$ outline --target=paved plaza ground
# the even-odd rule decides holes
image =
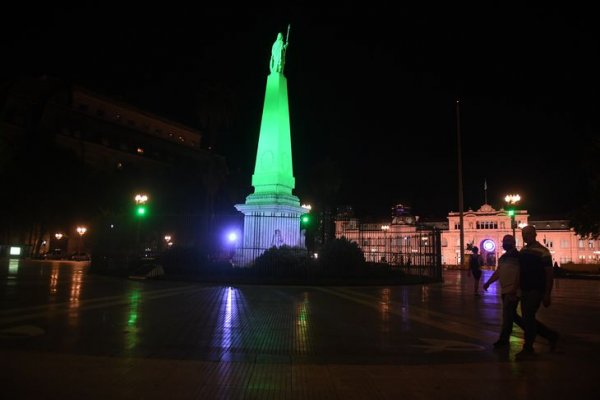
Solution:
[[[426,285],[345,287],[335,286],[210,285],[194,282],[140,281],[89,274],[84,262],[0,261],[0,382],[3,399],[421,399],[594,399],[600,398],[600,280],[556,279],[553,306],[539,311],[539,319],[561,333],[558,349],[552,353],[543,338],[536,341],[536,358],[517,362],[514,356],[522,346],[522,333],[516,326],[509,350],[493,350],[491,344],[497,339],[500,321],[500,296],[495,285],[481,297],[474,297],[466,271],[444,271],[444,282]],[[483,281],[492,271],[484,271]]]

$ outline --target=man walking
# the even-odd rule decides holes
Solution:
[[[522,317],[517,313],[517,309],[520,299],[520,274],[519,253],[516,248],[516,242],[514,236],[510,235],[504,235],[502,242],[502,247],[506,252],[498,259],[498,267],[484,285],[486,291],[492,283],[499,280],[501,288],[502,306],[502,325],[499,340],[492,345],[497,349],[508,347],[510,343],[509,340],[513,327],[513,323],[517,324],[521,329],[525,330]],[[536,320],[536,328],[539,335],[549,340],[551,346],[555,346],[558,334],[548,328],[543,324]]]
[[[521,309],[523,320],[525,342],[522,351],[517,354],[517,358],[527,358],[535,354],[533,345],[537,334],[547,337],[550,342],[550,349],[554,350],[559,337],[558,333],[553,331],[542,325],[536,325],[536,314],[541,304],[548,308],[551,304],[551,293],[553,285],[553,271],[552,258],[549,250],[536,240],[536,228],[529,225],[522,229],[523,240],[526,244],[519,253],[520,273],[521,305]]]
[[[494,343],[494,348],[501,348],[509,345],[509,340],[513,327],[513,323],[517,323],[522,329],[523,326],[521,317],[517,313],[517,308],[519,301],[520,292],[519,287],[519,276],[520,272],[519,261],[519,253],[516,249],[515,238],[511,235],[504,235],[502,242],[503,249],[506,251],[498,260],[498,267],[484,285],[484,290],[487,290],[490,284],[498,280],[500,281],[502,302],[502,325],[499,340]]]

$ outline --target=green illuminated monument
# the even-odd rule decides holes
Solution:
[[[300,206],[299,200],[292,192],[296,185],[293,170],[287,86],[287,81],[284,75],[285,58],[288,42],[280,32],[272,48],[270,63],[270,72],[267,81],[255,168],[252,178],[254,193],[247,196],[245,204],[239,204],[235,206],[244,216],[243,254],[239,255],[243,258],[242,264],[249,264],[265,250],[273,246],[299,246],[303,244],[300,233],[300,216],[307,211]]]

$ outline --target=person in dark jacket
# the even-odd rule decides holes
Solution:
[[[478,251],[478,247],[474,246],[471,248],[472,254],[469,261],[469,269],[468,274],[473,276],[474,280],[474,284],[473,289],[475,296],[479,296],[479,284],[482,273],[481,268],[483,264],[483,258],[479,255]]]
[[[521,352],[517,354],[517,358],[529,357],[535,354],[533,345],[537,335],[544,336],[550,341],[550,349],[554,350],[559,337],[558,333],[545,327],[538,332],[539,327],[536,321],[536,314],[541,304],[548,308],[551,304],[551,294],[553,286],[553,271],[552,256],[548,249],[536,240],[537,233],[535,227],[529,225],[522,228],[522,235],[525,245],[519,253],[521,301],[521,310],[524,326],[524,337],[525,341]]]
[[[493,345],[495,349],[505,348],[510,344],[509,339],[512,332],[513,323],[517,324],[521,329],[525,330],[523,320],[517,312],[517,308],[520,301],[521,294],[520,285],[520,272],[519,253],[516,247],[516,239],[511,235],[504,235],[502,243],[503,248],[506,252],[499,258],[497,269],[483,286],[485,291],[492,283],[499,280],[501,288],[502,304],[502,326],[499,339]],[[540,322],[536,320],[536,328],[539,335],[549,340],[551,346],[556,343],[557,334]]]

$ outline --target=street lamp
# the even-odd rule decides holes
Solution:
[[[170,235],[166,235],[165,234],[164,239],[166,243],[167,248],[169,248],[171,247],[173,243],[172,240],[172,236]]]
[[[521,199],[520,195],[516,194],[510,194],[505,196],[505,200],[508,204],[508,214],[511,218],[511,223],[513,238],[514,236],[516,241],[515,233],[516,225],[515,220],[515,216],[516,210],[515,209],[516,205]]]
[[[86,233],[87,229],[87,228],[83,226],[78,226],[76,229],[77,233],[80,235],[79,246],[79,252],[81,252],[82,247],[83,235]]]
[[[390,227],[389,225],[383,225],[382,224],[381,229],[384,233],[384,255],[386,262],[388,262],[387,245],[387,231],[389,231]]]
[[[142,218],[146,216],[147,210],[145,205],[148,200],[148,195],[143,193],[139,193],[135,195],[134,200],[136,204],[136,208],[135,213],[138,218],[137,228],[136,233],[136,250],[139,249],[140,235],[140,229]]]
[[[61,233],[57,233],[54,235],[57,240],[61,240],[63,236],[63,234]]]

